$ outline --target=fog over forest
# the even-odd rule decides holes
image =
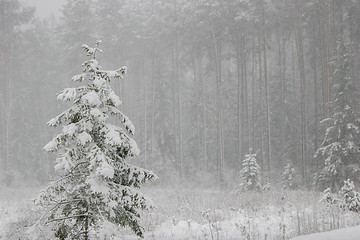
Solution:
[[[139,168],[126,173],[129,188],[148,180],[157,180],[146,184],[145,190],[164,215],[157,215],[156,221],[148,216],[141,219],[147,224],[147,231],[155,231],[169,217],[168,223],[178,227],[186,218],[210,224],[211,235],[193,239],[281,239],[360,224],[360,218],[354,212],[360,212],[360,111],[359,103],[360,76],[360,2],[357,0],[61,0],[47,11],[46,6],[36,1],[0,0],[0,190],[6,200],[15,189],[29,189],[28,195],[20,196],[19,199],[36,196],[33,194],[71,168],[70,174],[82,163],[58,160],[68,153],[47,143],[55,138],[59,146],[68,140],[59,137],[62,132],[66,138],[75,133],[64,132],[67,124],[76,124],[85,118],[85,114],[76,119],[65,116],[63,119],[55,117],[76,104],[84,104],[85,79],[92,74],[93,79],[104,78],[122,102],[119,106],[109,92],[109,99],[103,104],[118,108],[107,121],[121,129],[116,130],[124,141],[116,151],[121,160]],[[283,220],[279,233],[253,230],[261,225],[256,225],[240,238],[231,238],[233,229],[224,219],[232,214],[218,214],[217,210],[228,205],[228,209],[242,209],[253,205],[261,209],[268,205],[263,202],[267,198],[275,207],[293,201],[299,210],[310,205],[316,210],[325,189],[325,196],[336,199],[332,202],[337,218],[322,221],[314,216],[323,214],[315,210],[310,221],[306,212],[298,212],[298,228]],[[88,131],[92,140],[77,137],[78,147],[83,147],[97,137],[106,139],[98,147],[106,149],[113,144],[106,141],[112,130],[93,135],[94,131]],[[351,213],[342,213],[333,203],[350,190],[351,205],[346,197],[339,205]],[[106,178],[112,179],[109,169],[98,163]],[[278,219],[291,219],[291,206]],[[220,233],[209,223],[223,222]],[[135,224],[117,223],[131,228],[139,236]],[[95,107],[94,98],[86,98],[91,109]],[[171,207],[162,207],[169,200],[177,198]],[[91,232],[85,224],[85,240]],[[97,84],[88,87],[98,93]],[[229,199],[249,199],[233,203]],[[173,239],[183,239],[176,231]],[[138,155],[133,140],[141,152]]]

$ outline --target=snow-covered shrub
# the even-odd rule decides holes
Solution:
[[[241,174],[242,180],[241,185],[240,185],[243,190],[261,190],[261,185],[260,168],[256,160],[256,154],[255,154],[250,153],[245,155],[245,158],[242,163],[242,167]]]
[[[348,180],[344,181],[344,184],[339,193],[342,197],[343,198],[343,202],[342,206],[347,209],[351,211],[358,212],[360,212],[360,193],[356,191],[355,190],[354,183],[350,179],[346,179]]]
[[[323,196],[319,202],[321,203],[321,202],[325,203],[329,206],[336,205],[338,205],[340,201],[335,195],[335,194],[332,193],[330,188],[326,188],[324,191],[324,195]]]
[[[295,171],[296,173],[294,166],[292,162],[289,162],[285,167],[284,171],[282,174],[282,178],[284,182],[284,188],[287,189],[295,189],[297,186],[295,180]]]
[[[324,194],[320,202],[323,202],[327,204],[327,206],[335,206],[338,208],[349,210],[355,212],[360,212],[360,193],[355,190],[354,182],[349,179],[345,181],[344,180],[344,184],[338,194],[332,192],[330,188],[325,189]]]
[[[73,81],[84,83],[84,85],[76,88],[67,88],[58,94],[57,98],[63,101],[72,102],[73,106],[49,121],[48,126],[62,126],[62,131],[43,148],[49,152],[57,152],[55,169],[60,177],[53,181],[40,194],[36,202],[41,209],[46,210],[43,221],[54,230],[55,237],[62,239],[113,239],[120,227],[130,227],[136,235],[143,236],[143,229],[139,223],[140,214],[138,210],[146,210],[152,206],[147,199],[138,189],[146,181],[156,179],[156,175],[150,171],[128,164],[125,159],[139,155],[139,150],[136,143],[131,137],[135,130],[130,120],[118,108],[121,104],[119,97],[114,93],[109,84],[112,79],[121,80],[127,68],[123,67],[115,71],[104,71],[95,58],[95,54],[102,51],[98,48],[99,40],[93,48],[83,44],[85,54],[91,58],[83,63],[83,73],[72,77]],[[106,122],[111,115],[121,120],[121,126],[116,126]]]

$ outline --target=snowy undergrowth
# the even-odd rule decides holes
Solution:
[[[24,230],[29,226],[35,218],[36,213],[33,211],[33,207],[32,198],[34,198],[39,190],[38,188],[28,187],[21,187],[11,188],[0,186],[0,239],[8,240],[15,239],[23,239]]]
[[[141,223],[145,230],[145,239],[152,239],[161,240],[172,239],[176,240],[193,239],[225,240],[230,239],[284,239],[305,234],[352,226],[360,224],[359,214],[335,208],[319,203],[322,193],[307,191],[279,191],[275,190],[261,193],[255,192],[242,192],[226,190],[159,188],[143,188],[144,193],[153,199],[157,206],[155,210],[143,213]],[[37,189],[17,190],[4,189],[2,195],[0,212],[0,239],[26,239],[24,234],[37,215],[30,199],[36,195]],[[119,239],[139,239],[129,231],[125,230]]]
[[[157,209],[145,216],[142,221],[146,229],[145,239],[228,239],[287,239],[295,236],[341,228],[360,224],[360,218],[358,214],[326,206],[322,203],[318,203],[322,193],[307,191],[287,191],[249,192],[227,191],[195,189],[148,189],[147,193],[157,204]]]

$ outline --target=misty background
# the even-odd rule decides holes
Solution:
[[[315,173],[323,167],[324,162],[313,156],[323,140],[326,128],[319,121],[330,116],[328,103],[332,100],[331,61],[337,54],[337,43],[343,41],[352,57],[351,76],[355,87],[359,90],[360,2],[335,0],[226,0],[175,0],[129,1],[125,0],[11,1],[1,0],[0,8],[0,182],[11,186],[24,183],[43,184],[54,174],[53,168],[55,156],[42,150],[43,146],[55,136],[57,130],[47,127],[46,122],[66,109],[65,104],[56,100],[56,94],[66,87],[75,86],[70,77],[83,71],[81,65],[86,59],[80,47],[85,43],[91,45],[101,38],[103,53],[97,57],[105,69],[117,69],[124,65],[129,69],[126,78],[112,83],[113,88],[123,101],[122,111],[134,122],[136,130],[135,138],[141,151],[139,158],[133,160],[136,164],[154,171],[160,178],[159,183],[184,183],[208,186],[236,186],[244,155],[251,151],[256,153],[265,183],[278,184],[287,162],[295,165],[297,182],[310,188]],[[358,104],[354,103],[353,109],[359,110]]]

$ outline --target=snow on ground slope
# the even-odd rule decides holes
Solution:
[[[354,226],[356,227],[352,227],[335,230],[327,232],[310,234],[310,235],[299,236],[291,239],[294,240],[359,240],[360,238],[360,226]]]

